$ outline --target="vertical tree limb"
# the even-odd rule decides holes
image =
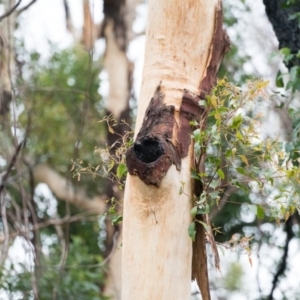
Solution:
[[[221,1],[195,1],[151,0],[149,5],[144,72],[136,124],[135,143],[127,152],[127,164],[129,175],[126,182],[124,210],[122,278],[123,282],[122,300],[149,299],[190,299],[190,282],[192,259],[192,244],[186,231],[192,220],[190,215],[191,199],[189,195],[193,195],[193,184],[190,176],[193,165],[193,147],[190,137],[192,130],[190,121],[199,119],[203,112],[197,102],[206,97],[215,83],[219,65],[228,47],[228,41],[222,27]],[[206,284],[204,295],[209,300],[209,289]],[[199,245],[203,254],[204,244],[202,235]],[[179,194],[183,184],[186,194]]]

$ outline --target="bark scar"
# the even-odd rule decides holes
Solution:
[[[171,165],[174,164],[179,172],[181,169],[181,159],[187,156],[191,142],[191,134],[193,129],[189,122],[199,119],[203,110],[198,104],[200,97],[185,90],[183,94],[182,103],[179,110],[180,125],[176,123],[175,116],[175,107],[171,105],[168,106],[163,103],[164,95],[161,91],[161,85],[159,85],[156,90],[149,104],[145,114],[143,123],[134,143],[126,152],[126,161],[128,172],[132,175],[137,175],[145,184],[159,187],[162,179],[166,174]],[[177,136],[173,137],[174,132],[177,132]],[[175,125],[179,130],[173,130]],[[175,145],[172,141],[177,141]]]

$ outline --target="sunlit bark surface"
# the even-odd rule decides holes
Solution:
[[[138,176],[128,175],[125,192],[122,255],[122,300],[155,299],[190,299],[192,244],[187,232],[188,227],[192,220],[190,215],[192,186],[190,175],[192,164],[192,146],[190,146],[187,156],[181,159],[181,170],[172,165],[158,187],[146,184],[140,180]],[[161,82],[161,91],[164,95],[163,101],[166,106],[175,106],[174,117],[179,128],[182,121],[179,117],[179,111],[182,104],[182,99],[185,89],[199,96],[203,92],[200,87],[202,81],[206,75],[213,49],[212,42],[215,29],[217,10],[220,5],[219,1],[202,0],[198,1],[150,0],[149,5],[148,22],[146,36],[146,49],[141,92],[138,104],[138,113],[135,131],[135,136],[139,132],[144,118],[145,112],[156,89]],[[171,143],[176,144],[177,133],[175,125]],[[184,185],[184,193],[180,193],[180,189]]]

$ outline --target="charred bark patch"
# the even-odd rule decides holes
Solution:
[[[198,103],[200,99],[198,96],[194,96],[186,90],[184,93],[181,106],[179,112],[179,123],[176,122],[175,115],[175,107],[171,105],[168,106],[163,103],[164,94],[160,91],[160,85],[156,91],[147,108],[142,126],[133,145],[127,150],[126,157],[126,161],[128,170],[131,175],[137,175],[145,184],[152,185],[159,187],[162,179],[166,174],[171,165],[174,164],[179,172],[181,169],[181,159],[187,156],[191,140],[192,127],[189,123],[193,120],[198,119],[201,114],[201,109]],[[174,132],[177,132],[177,137],[173,136]]]

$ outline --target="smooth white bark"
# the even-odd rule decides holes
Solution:
[[[191,265],[192,255],[192,243],[187,232],[188,227],[192,220],[190,215],[191,203],[190,196],[192,187],[191,183],[190,172],[192,165],[192,147],[190,147],[189,155],[182,160],[182,168],[180,172],[172,165],[159,188],[146,185],[136,176],[128,176],[125,189],[122,258],[122,300],[152,300],[163,299],[182,300],[190,298]],[[156,88],[161,80],[165,105],[174,105],[177,111],[175,117],[179,124],[178,113],[182,98],[184,88],[199,95],[199,85],[205,75],[211,52],[211,45],[215,23],[215,13],[220,1],[214,0],[149,0],[149,6],[146,45],[145,61],[135,134],[137,134],[141,126],[145,111]],[[183,182],[185,194],[178,194]]]
[[[114,32],[113,27],[114,25],[112,20],[107,23],[105,30],[106,44],[106,49],[104,59],[104,65],[109,77],[109,93],[108,100],[106,105],[106,109],[112,113],[114,117],[118,120],[120,117],[121,113],[125,110],[128,105],[129,91],[129,62],[126,55],[126,52],[121,49],[117,43]]]

